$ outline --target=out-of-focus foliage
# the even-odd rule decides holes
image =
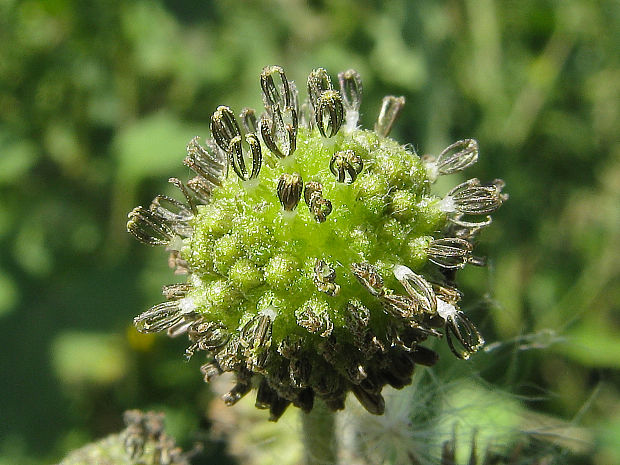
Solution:
[[[128,408],[166,408],[169,429],[184,447],[195,439],[191,433],[208,428],[204,413],[211,398],[195,371],[182,362],[182,347],[173,341],[137,335],[130,326],[132,317],[157,301],[158,287],[173,280],[161,254],[136,245],[124,231],[125,213],[163,189],[167,177],[188,175],[181,165],[185,145],[193,135],[206,136],[210,114],[223,102],[236,109],[260,103],[258,73],[266,64],[281,64],[291,79],[302,80],[313,67],[323,66],[333,74],[354,67],[364,76],[363,122],[370,126],[384,94],[406,95],[407,103],[393,136],[434,154],[456,139],[475,136],[480,142],[481,158],[472,173],[482,178],[497,174],[506,180],[511,198],[481,240],[492,261],[489,268],[465,271],[463,281],[468,296],[485,295],[486,299],[469,299],[473,319],[480,321],[491,350],[478,358],[477,372],[489,383],[526,396],[528,408],[591,428],[597,447],[579,462],[606,465],[620,462],[620,321],[618,317],[620,291],[620,4],[613,0],[518,0],[364,1],[184,1],[0,0],[0,328],[3,342],[0,393],[0,464],[50,463],[92,439],[120,429],[122,411]],[[204,456],[220,462],[221,446],[208,442]]]

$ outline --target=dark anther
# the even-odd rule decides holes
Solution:
[[[304,328],[309,332],[325,338],[331,335],[333,330],[333,323],[328,314],[324,311],[315,311],[311,304],[306,304],[294,312],[296,319],[298,325]]]
[[[363,89],[361,77],[359,73],[352,69],[348,70],[340,73],[338,75],[340,86],[340,90],[343,101],[343,105],[347,113],[347,119],[350,111],[358,113],[360,108]]]
[[[468,359],[470,355],[478,350],[484,344],[484,340],[475,326],[465,315],[464,313],[459,310],[455,314],[449,315],[446,321],[446,338],[451,351],[459,358],[464,359]],[[458,350],[453,343],[452,336],[454,336],[462,346],[462,350]]]
[[[285,123],[281,112],[277,108],[271,114],[266,113],[262,115],[259,125],[259,129],[261,137],[270,151],[280,158],[284,158],[291,155],[296,149],[296,145],[297,129],[298,125],[296,112],[292,112],[292,123]]]
[[[235,404],[242,398],[250,391],[252,387],[250,383],[243,381],[245,382],[237,382],[230,391],[223,395],[222,398],[227,406],[231,406]]]
[[[304,192],[304,199],[309,208],[309,210],[313,215],[316,221],[320,223],[324,222],[332,210],[332,205],[330,201],[322,197],[322,185],[318,182],[311,181],[307,183]]]
[[[336,152],[332,157],[329,166],[330,170],[336,177],[338,182],[349,184],[353,183],[357,177],[361,172],[363,168],[363,161],[354,151],[350,150]]]
[[[225,346],[231,338],[230,334],[223,325],[210,322],[204,322],[204,320],[199,320],[191,328],[188,332],[189,339],[194,343],[186,349],[186,356],[188,359],[192,357],[197,350],[210,352]]]
[[[199,144],[199,137],[194,137],[187,146],[187,156],[184,161],[184,164],[194,171],[200,177],[201,177],[208,186],[209,191],[213,190],[214,186],[220,186],[227,170],[227,160],[226,151],[221,149],[211,140],[206,141],[207,147],[204,147]]]
[[[180,309],[178,303],[173,301],[169,301],[158,304],[134,318],[134,324],[138,331],[145,333],[153,333],[163,331],[182,321],[185,315]]]
[[[259,125],[259,131],[264,142],[271,152],[281,158],[289,156],[295,151],[298,126],[298,114],[297,89],[292,81],[288,81],[282,68],[278,66],[268,66],[263,69],[260,80],[266,112],[261,117]],[[277,83],[273,78],[277,76]]]
[[[255,404],[256,408],[263,409],[267,409],[275,402],[278,397],[276,391],[271,388],[265,378],[262,378],[257,391]]]
[[[333,267],[322,259],[317,259],[314,269],[314,283],[319,291],[323,292],[331,296],[335,296],[339,294],[340,290],[340,286],[335,283],[336,273]]]
[[[231,160],[233,169],[240,179],[245,181],[257,178],[261,168],[262,162],[262,156],[260,144],[255,134],[250,133],[245,136],[245,139],[250,149],[252,157],[252,170],[249,176],[246,168],[241,140],[241,136],[236,136],[231,140],[229,148],[229,153]]]
[[[415,273],[407,267],[400,265],[394,266],[394,275],[399,282],[403,285],[409,296],[416,300],[421,307],[428,313],[435,314],[437,307],[437,300],[431,285],[421,276]]]
[[[370,310],[359,301],[355,300],[352,300],[347,303],[346,308],[345,316],[347,327],[355,337],[357,341],[362,341],[367,330],[368,325],[370,321]]]
[[[383,98],[382,105],[379,116],[375,125],[375,130],[381,137],[387,137],[391,131],[393,125],[400,113],[405,103],[405,98],[403,97],[387,96]]]
[[[188,206],[192,214],[197,214],[197,209],[194,197],[190,193],[188,189],[178,178],[172,177],[168,181],[180,190],[184,196]]]
[[[321,93],[315,108],[315,118],[319,131],[323,137],[333,137],[338,131],[344,120],[344,110],[342,104],[342,99],[338,91],[332,90]],[[329,128],[329,134],[325,131]]]
[[[380,298],[387,313],[395,317],[408,320],[419,314],[419,305],[417,301],[409,297],[395,294],[386,294]]]
[[[263,69],[260,78],[261,86],[265,107],[269,107],[273,108],[277,107],[283,110],[292,106],[293,102],[293,95],[289,81],[287,79],[283,69],[279,66],[268,66]],[[274,81],[274,76],[278,76],[280,82],[277,85]]]
[[[470,260],[473,247],[471,243],[466,240],[458,238],[444,238],[433,240],[430,244],[427,253],[430,261],[444,268],[463,268]]]
[[[222,373],[222,371],[216,362],[208,362],[210,363],[203,364],[200,368],[200,370],[203,375],[205,382],[210,382]]]
[[[260,143],[255,134],[250,133],[245,136],[245,140],[250,149],[252,161],[252,172],[248,174],[244,158],[244,153],[242,145],[242,139],[239,126],[231,109],[225,106],[220,106],[214,113],[211,118],[211,131],[219,148],[226,153],[229,161],[238,177],[245,181],[256,178],[259,174],[262,162],[262,157]]]
[[[291,381],[296,388],[302,388],[307,387],[310,380],[312,366],[310,362],[306,357],[291,359],[289,363],[289,377]]]
[[[479,151],[478,142],[473,139],[466,139],[455,142],[442,151],[434,163],[437,169],[438,175],[446,175],[461,171],[477,162]]]
[[[164,195],[158,195],[152,202],[149,208],[150,211],[163,219],[174,232],[176,234],[183,237],[188,237],[192,234],[192,229],[188,222],[192,219],[193,215],[192,211],[183,203]]]
[[[385,289],[383,286],[383,280],[374,266],[367,262],[360,263],[351,263],[351,269],[354,275],[363,286],[374,296],[383,296],[385,293]]]
[[[268,315],[259,314],[257,315],[244,325],[241,334],[240,341],[243,346],[253,350],[264,348],[270,346],[271,342],[272,322]]]
[[[186,297],[187,293],[190,289],[191,285],[187,283],[180,283],[176,284],[168,285],[163,286],[162,291],[163,296],[168,300],[179,300]]]
[[[256,114],[254,109],[250,108],[244,108],[240,114],[240,118],[243,126],[246,133],[256,133],[258,127]]]
[[[504,185],[503,181],[497,180],[487,185],[482,185],[478,179],[474,178],[456,186],[448,193],[442,202],[446,206],[445,211],[455,211],[466,214],[477,215],[489,214],[499,208],[508,197],[507,195],[502,193],[502,189]]]
[[[321,68],[317,68],[312,71],[308,77],[307,85],[308,87],[308,93],[312,106],[316,108],[320,95],[325,91],[334,89],[333,88],[330,77],[325,69]]]
[[[339,92],[333,89],[332,83],[325,69],[319,68],[312,71],[308,78],[308,92],[314,113],[315,121],[320,132],[323,137],[333,137],[338,131],[344,119],[344,110],[341,96]],[[329,128],[329,134],[325,130]]]
[[[314,390],[310,388],[305,388],[298,393],[297,397],[294,401],[294,405],[300,408],[305,412],[308,413],[312,410],[314,403]]]
[[[385,403],[383,398],[380,392],[374,392],[363,389],[360,385],[352,385],[351,389],[354,394],[362,406],[369,412],[376,415],[382,415],[385,410]]]
[[[434,351],[422,346],[418,345],[414,349],[412,353],[413,358],[416,363],[426,366],[433,366],[437,362],[439,358],[438,354]]]
[[[175,234],[173,230],[167,223],[164,217],[152,211],[139,206],[133,209],[128,215],[127,230],[140,241],[149,245],[164,245],[168,244]]]
[[[240,136],[241,132],[233,112],[228,106],[219,106],[211,117],[211,122],[210,126],[211,132],[217,144],[224,152],[229,153],[229,147],[232,140],[235,136]]]
[[[281,417],[288,407],[290,405],[291,401],[287,399],[281,397],[277,397],[271,405],[269,409],[270,412],[269,421],[275,422]]]
[[[301,197],[303,189],[303,181],[301,177],[298,173],[288,174],[282,174],[278,182],[277,190],[277,194],[281,204],[286,211],[293,211],[297,206]]]

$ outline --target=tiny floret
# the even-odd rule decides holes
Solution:
[[[423,344],[430,338],[445,338],[452,353],[465,360],[482,347],[484,338],[459,306],[461,296],[455,281],[456,272],[468,265],[484,265],[484,259],[473,255],[477,234],[491,223],[491,215],[507,199],[501,179],[487,184],[473,178],[458,185],[442,196],[431,190],[436,178],[459,172],[474,164],[479,156],[478,142],[472,139],[457,140],[437,156],[420,156],[408,145],[401,145],[389,136],[405,103],[404,97],[385,96],[373,131],[358,126],[363,90],[360,74],[353,70],[342,71],[335,82],[324,68],[313,69],[306,82],[307,99],[300,103],[297,87],[279,65],[264,68],[256,85],[262,92],[264,111],[218,106],[210,119],[211,136],[202,144],[197,136],[188,143],[185,163],[195,174],[186,182],[171,177],[183,200],[157,195],[148,208],[137,207],[129,213],[127,230],[143,243],[166,248],[173,271],[187,276],[187,282],[163,286],[164,301],[134,318],[135,328],[144,333],[165,332],[172,337],[184,335],[190,340],[185,356],[206,356],[201,370],[207,383],[223,372],[233,372],[236,382],[222,400],[231,406],[255,388],[256,407],[269,410],[271,420],[277,420],[290,404],[309,412],[318,398],[332,411],[344,408],[346,395],[351,392],[370,413],[382,415],[385,406],[381,392],[385,384],[400,389],[411,382],[415,365],[433,366],[439,356]]]

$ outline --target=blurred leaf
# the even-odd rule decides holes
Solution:
[[[0,269],[0,318],[14,310],[19,300],[19,292],[16,283],[10,275]]]
[[[31,141],[25,140],[11,140],[8,134],[0,132],[0,185],[7,184],[17,184],[28,171],[33,166],[37,159],[38,153],[36,147]]]
[[[56,376],[65,384],[70,385],[88,383],[107,385],[118,381],[128,372],[128,361],[121,342],[121,338],[115,335],[77,332],[63,332],[56,337],[52,345],[52,363]]]
[[[602,368],[620,368],[620,329],[615,327],[608,322],[592,318],[588,318],[581,323],[567,331],[566,336],[567,342],[560,344],[554,346],[555,350],[586,366]]]
[[[184,148],[194,136],[207,133],[205,129],[196,126],[182,123],[177,117],[166,112],[160,112],[137,121],[121,130],[115,140],[115,149],[119,163],[119,177],[123,180],[136,182],[144,178],[153,176],[166,177],[179,168],[180,162],[185,156]]]

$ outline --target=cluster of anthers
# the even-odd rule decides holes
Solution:
[[[454,282],[454,272],[468,264],[481,265],[483,260],[472,255],[474,237],[492,221],[489,215],[506,200],[500,180],[485,185],[475,178],[458,185],[441,198],[431,194],[431,185],[438,177],[461,171],[478,161],[478,143],[470,138],[453,143],[436,157],[420,156],[387,136],[404,105],[404,97],[386,96],[373,131],[358,128],[363,83],[355,70],[339,73],[339,91],[323,68],[313,70],[307,80],[308,100],[299,106],[296,86],[277,65],[263,69],[260,79],[265,110],[259,118],[253,109],[243,109],[238,119],[229,107],[219,106],[211,118],[211,138],[202,146],[196,138],[189,142],[184,163],[197,174],[185,184],[175,178],[169,180],[182,191],[184,202],[160,194],[148,208],[136,207],[129,215],[128,230],[145,244],[166,246],[176,273],[188,275],[187,282],[163,287],[164,301],[134,319],[140,332],[166,332],[171,336],[186,334],[191,342],[186,356],[205,350],[209,359],[201,368],[207,382],[222,372],[234,372],[236,383],[223,399],[230,406],[256,387],[256,407],[270,409],[270,419],[277,420],[291,403],[309,412],[317,396],[332,410],[343,409],[346,395],[350,390],[370,413],[381,414],[385,410],[381,392],[386,383],[398,389],[410,383],[415,364],[433,365],[438,354],[420,344],[428,338],[445,336],[453,353],[464,360],[484,343],[476,327],[457,306],[461,295]]]

